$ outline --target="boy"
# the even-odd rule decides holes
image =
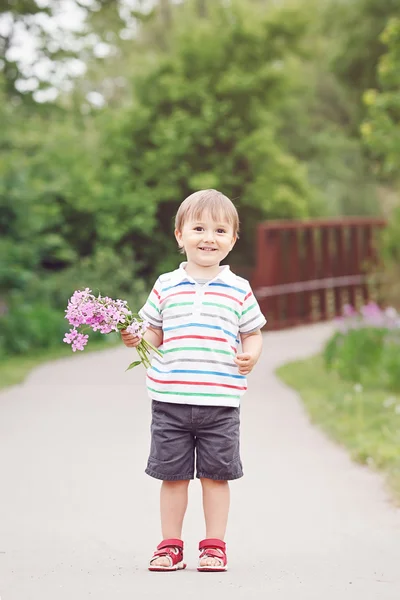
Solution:
[[[149,563],[150,571],[171,571],[185,568],[183,557],[182,527],[188,499],[188,485],[194,474],[196,448],[196,474],[202,485],[206,538],[200,543],[199,571],[225,571],[227,567],[226,546],[224,541],[229,509],[230,493],[228,481],[239,478],[243,475],[239,451],[240,398],[247,388],[246,378],[259,359],[262,348],[261,329],[266,322],[252,293],[249,283],[220,264],[232,249],[238,237],[239,221],[236,209],[228,198],[216,190],[202,190],[191,195],[180,205],[175,222],[175,236],[179,247],[188,259],[174,271],[160,276],[139,315],[151,324],[144,337],[162,352],[162,357],[155,355],[147,374],[147,389],[152,402],[151,448],[146,473],[163,481],[161,488],[161,522],[163,539]],[[126,347],[136,347],[141,340],[123,330],[121,334]],[[242,352],[236,351],[241,340]]]

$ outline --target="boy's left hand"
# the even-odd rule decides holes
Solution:
[[[234,361],[238,366],[240,375],[246,375],[251,372],[254,367],[256,363],[256,359],[252,354],[248,353],[241,353],[235,357]]]

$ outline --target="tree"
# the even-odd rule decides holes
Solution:
[[[328,4],[326,31],[333,41],[333,70],[346,85],[348,89],[360,104],[359,105],[362,111],[361,97],[368,88],[377,88],[377,68],[379,60],[385,50],[381,35],[386,26],[388,19],[398,14],[399,8],[398,0],[343,0],[339,0]]]
[[[395,182],[398,186],[400,162],[400,18],[392,18],[381,37],[381,42],[386,45],[387,51],[380,60],[377,72],[377,79],[380,89],[371,89],[365,93],[364,98],[367,109],[367,117],[362,125],[361,129],[365,142],[377,161],[376,170],[386,182]],[[380,247],[383,261],[385,278],[381,290],[384,302],[399,307],[400,245],[400,208],[399,199],[397,193],[395,206],[391,208],[389,223],[383,234]]]
[[[144,267],[142,274],[147,277],[175,266],[177,260],[173,235],[173,218],[180,202],[194,190],[209,187],[219,188],[237,203],[242,219],[241,237],[233,261],[249,266],[253,260],[255,227],[259,221],[267,218],[306,217],[315,211],[315,199],[307,178],[306,167],[281,148],[278,142],[275,114],[288,87],[286,61],[297,49],[306,26],[300,13],[289,21],[285,11],[274,12],[258,22],[237,7],[226,9],[215,7],[212,19],[184,29],[177,38],[171,53],[145,75],[134,82],[136,101],[133,107],[118,112],[108,126],[109,132],[104,144],[102,176],[118,195],[119,201],[115,206],[106,196],[101,207],[104,235],[120,236],[119,245],[134,244],[137,257]]]
[[[0,55],[2,59],[0,63],[0,70],[3,74],[3,87],[7,95],[21,97],[21,94],[16,87],[16,83],[22,76],[21,68],[17,61],[9,58],[9,54],[14,44],[14,39],[19,28],[22,28],[29,31],[35,26],[35,17],[38,15],[50,15],[50,9],[40,9],[34,0],[21,0],[11,3],[7,0],[0,0],[0,21],[3,26],[0,35]]]
[[[98,0],[91,2],[82,2],[75,0],[77,14],[82,18],[82,29],[74,31],[61,25],[56,25],[56,17],[63,8],[63,4],[53,0],[44,5],[36,0],[0,0],[0,72],[3,76],[4,91],[7,97],[15,102],[32,102],[39,92],[51,88],[55,90],[59,78],[56,73],[64,70],[66,78],[72,78],[68,71],[69,61],[85,55],[92,46],[101,39],[93,35],[93,31],[90,27],[90,17],[100,12],[112,9],[117,14],[124,0]],[[34,56],[30,57],[31,61],[14,57],[17,44],[20,37],[29,38],[34,48]],[[40,75],[36,68],[39,63],[45,65],[46,75]],[[88,28],[83,27],[86,21]],[[52,27],[48,27],[51,20]]]
[[[362,133],[366,142],[373,153],[380,161],[380,171],[384,177],[398,177],[400,165],[400,18],[390,19],[390,21],[381,37],[381,42],[387,46],[387,52],[380,60],[377,77],[380,90],[372,89],[365,93],[364,98],[368,113],[366,121],[362,124]]]

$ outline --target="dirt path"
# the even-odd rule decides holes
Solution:
[[[147,559],[159,540],[158,505],[159,483],[144,475],[149,439],[149,403],[145,394],[143,371],[123,372],[133,353],[123,347],[101,353],[75,356],[35,369],[25,384],[0,393],[0,600],[133,600],[219,597],[224,599],[323,600],[398,600],[400,596],[400,511],[390,504],[379,476],[351,462],[345,453],[310,425],[296,394],[279,382],[272,372],[281,363],[315,353],[329,334],[331,325],[321,325],[265,335],[264,354],[250,380],[250,391],[244,399],[242,413],[242,442],[245,477],[232,484],[232,507],[228,537],[230,572],[223,574],[196,573],[197,543],[203,536],[199,482],[191,484],[189,509],[184,532],[188,570],[179,573],[153,574],[146,571]]]

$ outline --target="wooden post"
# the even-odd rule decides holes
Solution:
[[[334,233],[335,235],[335,251],[334,274],[335,277],[339,277],[344,275],[344,246],[343,231],[343,227],[335,227]],[[341,316],[342,312],[343,300],[342,291],[342,287],[338,286],[334,288],[335,308],[335,312],[336,316]]]
[[[374,256],[373,244],[372,235],[372,226],[364,226],[362,229],[362,261],[361,268],[364,274],[366,273],[371,266]],[[367,303],[369,300],[369,293],[368,284],[364,283],[362,287],[362,291],[364,303]]]
[[[315,245],[315,241],[314,230],[311,228],[307,228],[304,233],[304,243],[305,247],[304,258],[305,263],[304,268],[304,276],[305,280],[312,280],[317,278],[316,268]],[[305,318],[306,322],[313,322],[313,292],[309,290],[304,291],[305,313]]]
[[[279,230],[271,230],[261,225],[258,231],[258,239],[257,243],[258,257],[258,264],[255,273],[253,286],[257,294],[257,290],[263,290],[263,288],[270,287],[278,283],[277,276],[279,272],[281,256],[279,251],[280,241]],[[271,329],[277,326],[280,319],[279,312],[279,298],[273,295],[265,296],[261,295],[259,299],[260,308],[268,320]],[[264,257],[261,262],[260,257]]]
[[[320,271],[320,275],[323,279],[328,277],[332,275],[332,269],[330,252],[329,243],[329,229],[326,227],[321,228],[321,263],[322,267]],[[326,288],[323,288],[320,292],[320,302],[321,314],[320,316],[321,320],[326,320],[328,317],[328,292]]]
[[[360,260],[359,235],[359,226],[355,225],[350,227],[349,237],[350,269],[350,275],[359,275],[361,271],[360,266]],[[350,304],[355,308],[357,304],[357,292],[358,286],[352,284],[349,288],[349,292]]]
[[[287,253],[288,251],[287,264],[288,270],[286,280],[289,283],[294,283],[300,280],[299,245],[298,229],[292,229],[287,231],[288,238]],[[299,321],[299,296],[297,292],[291,292],[287,294],[287,316],[288,326],[298,325]]]

